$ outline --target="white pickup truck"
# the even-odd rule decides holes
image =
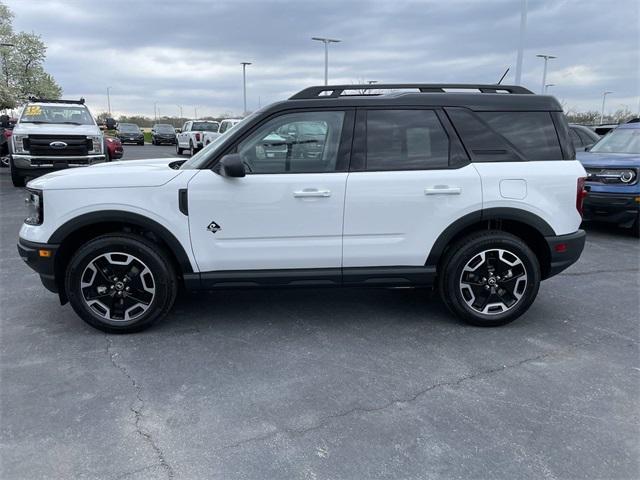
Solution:
[[[218,121],[198,120],[190,120],[185,122],[182,129],[176,136],[177,140],[176,147],[176,152],[179,156],[187,149],[191,156],[198,152],[205,144],[205,132],[212,132],[217,134],[220,125]]]
[[[225,133],[229,131],[236,125],[243,120],[239,118],[230,118],[221,120],[219,128],[217,132],[204,132],[204,146],[206,146],[220,136]]]

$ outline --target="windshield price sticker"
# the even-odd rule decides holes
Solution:
[[[25,115],[30,116],[37,116],[41,115],[42,111],[40,106],[38,105],[29,105],[26,110]]]

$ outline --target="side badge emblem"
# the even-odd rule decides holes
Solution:
[[[215,222],[213,221],[208,225],[207,230],[213,233],[214,234],[220,230],[222,228]]]

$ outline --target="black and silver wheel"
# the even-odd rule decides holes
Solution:
[[[4,155],[0,156],[0,167],[3,168],[8,168],[9,166],[9,156],[7,155]]]
[[[123,234],[99,236],[79,249],[71,260],[67,270],[66,281],[66,291],[74,310],[89,324],[104,331],[115,333],[126,333],[139,331],[148,327],[168,312],[174,302],[177,289],[176,277],[172,266],[160,248],[141,237]]]
[[[193,142],[190,141],[189,150],[190,156],[194,156],[197,151],[193,143]]]
[[[514,320],[527,310],[537,295],[541,276],[539,264],[535,255],[523,241],[514,235],[498,231],[488,231],[469,236],[451,247],[442,264],[439,274],[439,284],[441,295],[451,311],[467,322],[479,326],[494,326],[506,324]]]
[[[183,153],[183,149],[181,148],[180,147],[178,142],[176,140],[176,151],[177,155],[182,155]]]
[[[19,173],[16,168],[10,156],[9,162],[10,172],[12,183],[14,187],[24,187],[26,183],[26,178]]]

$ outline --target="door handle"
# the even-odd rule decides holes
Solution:
[[[305,189],[301,190],[293,191],[293,196],[297,198],[310,197],[330,197],[332,193],[328,190],[310,189]]]
[[[446,185],[437,185],[430,188],[425,188],[424,193],[426,195],[457,195],[461,194],[461,187],[450,187]]]

